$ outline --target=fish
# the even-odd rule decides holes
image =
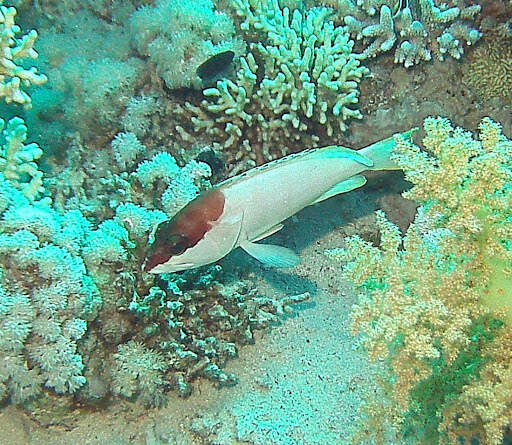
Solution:
[[[208,59],[204,62],[197,68],[196,73],[202,80],[207,80],[213,78],[226,69],[234,59],[235,54],[232,50],[227,50],[214,55]]]
[[[177,272],[215,263],[239,247],[265,265],[284,268],[296,266],[301,259],[294,251],[286,247],[258,242],[281,230],[284,221],[304,208],[339,194],[351,191],[364,185],[367,181],[362,172],[369,170],[394,170],[399,168],[390,157],[396,144],[393,136],[359,150],[355,150],[336,145],[310,149],[275,160],[223,181],[199,195],[185,206],[172,218],[159,224],[155,230],[153,243],[149,246],[142,269],[153,274]],[[401,134],[402,137],[409,138],[415,129]]]

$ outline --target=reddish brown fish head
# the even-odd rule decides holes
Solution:
[[[156,230],[153,243],[149,248],[143,268],[147,272],[154,272],[159,265],[157,273],[182,270],[203,265],[200,258],[196,258],[191,251],[205,236],[208,231],[212,228],[212,224],[220,218],[224,209],[224,195],[219,191],[214,189],[200,195],[186,206],[169,221],[162,222]],[[171,265],[171,261],[177,263]]]
[[[168,234],[172,227],[169,221],[160,224],[155,234],[155,242],[150,247],[144,265],[144,271],[149,272],[159,264],[163,264],[169,261],[171,257],[180,255],[186,251],[191,245],[190,240],[184,236],[179,234]]]

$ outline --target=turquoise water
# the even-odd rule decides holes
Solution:
[[[509,1],[439,0],[157,0],[97,1],[7,0],[0,3],[1,59],[0,69],[0,418],[3,444],[383,444],[507,443],[512,417],[511,205],[512,125],[512,5]]]

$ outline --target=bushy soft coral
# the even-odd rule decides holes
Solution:
[[[512,401],[499,396],[501,374],[510,366],[510,360],[488,352],[510,335],[512,306],[510,300],[512,258],[510,204],[512,197],[512,143],[502,135],[500,126],[487,118],[482,121],[478,141],[461,128],[453,128],[446,118],[427,118],[424,125],[426,135],[423,141],[428,153],[403,138],[397,138],[396,159],[413,187],[403,195],[420,203],[416,218],[403,237],[381,211],[376,217],[381,235],[380,247],[376,247],[356,236],[348,239],[345,249],[330,251],[330,255],[349,261],[343,273],[364,291],[353,311],[354,331],[361,333],[371,358],[387,359],[393,411],[391,416],[404,432],[428,443],[447,442],[462,429],[495,445],[510,421],[506,416]],[[493,400],[500,400],[502,410],[485,409]],[[479,398],[477,387],[490,389],[484,399]],[[467,417],[461,416],[470,400],[474,407]],[[503,370],[496,374],[496,366]]]

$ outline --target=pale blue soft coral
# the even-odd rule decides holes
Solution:
[[[132,164],[138,155],[146,150],[146,148],[139,140],[135,133],[128,131],[126,132],[121,132],[117,134],[111,144],[114,157],[119,167],[126,170],[127,165]]]
[[[136,240],[142,241],[148,234],[152,232],[155,227],[160,223],[168,219],[168,217],[164,212],[157,210],[150,210],[132,203],[120,204],[116,209],[116,220],[120,221],[128,230],[131,236]]]
[[[138,395],[141,401],[145,404],[151,406],[160,406],[165,400],[164,387],[169,384],[164,378],[165,371],[169,368],[169,364],[160,353],[147,348],[141,343],[131,341],[127,343],[119,345],[117,353],[114,354],[115,366],[113,369],[113,387],[114,393],[127,397],[131,397]]]
[[[100,224],[98,228],[88,234],[83,251],[83,256],[89,266],[101,267],[104,261],[108,262],[125,261],[127,256],[125,248],[133,248],[134,244],[130,241],[128,231],[120,224],[113,220],[106,220]]]
[[[37,315],[27,296],[20,292],[8,293],[0,284],[0,401],[10,395],[14,403],[19,403],[38,394],[43,380],[37,369],[29,369],[26,361],[22,354],[24,344],[32,329],[32,323]]]
[[[83,365],[81,356],[77,352],[77,341],[85,332],[86,320],[93,319],[101,303],[97,290],[92,281],[86,275],[85,267],[81,258],[72,255],[64,248],[51,244],[41,245],[35,233],[22,229],[15,232],[2,234],[0,241],[0,250],[3,254],[0,269],[3,273],[4,290],[2,294],[5,310],[0,313],[0,322],[5,330],[3,334],[18,337],[17,350],[0,345],[0,356],[2,360],[13,360],[20,354],[26,354],[30,357],[41,382],[59,393],[73,392],[86,382],[82,374]],[[20,309],[24,308],[25,316],[18,319],[23,324],[14,326],[12,322],[12,309],[8,303],[17,298]],[[9,288],[14,281],[18,288],[25,289],[26,295],[18,296],[16,288]],[[17,381],[18,375],[12,373],[11,378],[14,385]],[[12,394],[13,399],[20,400],[20,394]]]
[[[53,388],[57,393],[73,392],[86,382],[82,374],[83,367],[82,358],[77,352],[77,341],[85,331],[86,321],[94,318],[101,303],[97,290],[92,281],[86,275],[85,267],[81,258],[73,255],[64,248],[51,244],[47,244],[34,248],[12,245],[10,251],[5,257],[6,261],[14,262],[4,274],[16,279],[18,286],[29,286],[30,304],[37,314],[34,320],[32,334],[25,344],[25,350],[40,370],[40,374],[46,386]],[[16,232],[12,235],[4,235],[4,239],[9,236],[15,237],[20,232]],[[36,276],[29,271],[38,271]]]
[[[61,215],[50,206],[51,199],[39,199],[44,192],[42,175],[36,163],[42,152],[35,144],[25,144],[27,130],[22,119],[14,118],[7,124],[0,176],[0,360],[0,398],[10,397],[13,402],[20,403],[37,394],[43,384],[58,393],[73,393],[86,383],[83,374],[84,363],[78,349],[78,342],[87,331],[87,323],[96,317],[101,303],[101,298],[95,284],[89,275],[81,256],[86,238],[91,232],[91,224],[76,209]],[[37,188],[30,185],[37,180]]]
[[[134,175],[144,187],[154,187],[156,182],[161,182],[165,184],[166,188],[161,197],[161,201],[163,209],[167,215],[172,216],[178,212],[181,208],[197,196],[200,191],[199,183],[207,178],[211,175],[211,168],[205,163],[192,160],[183,167],[179,167],[173,156],[166,152],[162,152],[155,155],[151,160],[142,162],[138,167]]]
[[[27,296],[21,293],[8,293],[0,286],[0,350],[10,350],[16,352],[20,351],[23,347],[25,341],[31,331],[32,323],[36,315],[35,311],[30,302]]]

